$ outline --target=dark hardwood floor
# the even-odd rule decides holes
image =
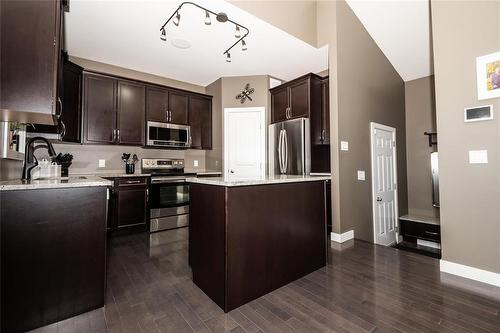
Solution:
[[[106,307],[35,331],[39,333],[92,332],[240,332],[483,332],[500,332],[500,289],[477,283],[439,272],[439,260],[391,248],[386,248],[359,241],[353,241],[330,249],[328,266],[226,314],[191,282],[191,273],[187,263],[187,228],[152,235],[131,235],[111,239],[109,245]]]

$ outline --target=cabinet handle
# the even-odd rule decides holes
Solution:
[[[119,142],[120,140],[120,130],[119,129],[115,130],[117,131],[117,140],[115,141]]]
[[[436,232],[425,231],[426,234],[434,235],[438,235],[438,233]]]
[[[169,112],[169,122],[173,121],[172,120],[171,111],[167,111]]]
[[[140,183],[143,181],[139,180],[130,180],[125,182],[128,184],[135,184]]]
[[[116,142],[116,129],[113,129],[112,134],[112,142]]]
[[[58,115],[57,114],[57,119],[60,119],[62,117],[63,111],[63,106],[62,101],[60,97],[59,98],[58,96],[57,101],[60,107],[60,111]]]
[[[165,112],[166,122],[169,122],[169,112],[167,109]]]
[[[326,139],[326,130],[323,129],[321,135],[321,140],[323,143]]]
[[[146,189],[146,202],[149,202],[149,189]]]
[[[292,108],[290,105],[289,110],[289,118],[292,118],[293,117]]]
[[[66,127],[63,121],[61,119],[60,123],[62,127],[60,135],[60,136],[61,141],[64,137],[66,133]]]

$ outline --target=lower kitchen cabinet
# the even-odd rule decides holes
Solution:
[[[106,221],[107,187],[81,187],[75,188],[37,189],[0,192],[1,213],[0,217],[1,231],[1,331],[6,333],[11,332],[23,332],[59,321],[103,306],[105,291]]]
[[[111,232],[131,227],[136,227],[140,229],[145,229],[149,220],[149,177],[121,177],[112,179],[114,182],[114,188],[112,192],[108,223],[108,232]]]

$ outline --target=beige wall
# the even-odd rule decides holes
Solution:
[[[399,214],[407,214],[407,190],[405,136],[404,82],[378,47],[345,1],[337,1],[337,51],[338,109],[338,139],[349,142],[349,151],[341,151],[339,161],[340,185],[340,229],[342,233],[354,229],[356,238],[373,242],[370,146],[370,122],[375,122],[396,128],[397,140],[397,159]],[[366,170],[366,181],[357,181],[357,170]]]
[[[436,131],[435,110],[435,96],[434,77],[430,76],[411,81],[405,83],[406,136],[408,192],[408,210],[409,214],[435,217],[439,216],[439,209],[433,207],[432,200],[432,189],[430,155],[432,152],[437,150],[437,146],[429,147],[428,138],[423,132]]]
[[[223,112],[224,108],[249,107],[265,107],[268,124],[270,119],[269,112],[269,77],[266,75],[260,75],[256,76],[246,76],[224,77],[207,86],[207,93],[214,96],[212,121],[213,137],[213,150],[207,152],[207,168],[218,170],[223,170],[224,138],[224,121]],[[244,88],[247,83],[256,91],[251,95],[252,101],[248,100],[243,104],[235,98]]]
[[[252,1],[230,0],[231,3],[259,18],[296,37],[316,47],[317,43],[316,18],[317,9],[316,8],[316,1],[312,0],[298,1],[260,1],[256,0]]]
[[[70,60],[75,63],[88,70],[96,71],[124,77],[153,83],[196,92],[201,93],[205,93],[205,87],[169,78],[133,70],[108,64],[86,59],[70,56]]]
[[[478,101],[476,83],[476,57],[500,51],[500,1],[431,1],[436,95],[436,104],[440,173],[440,189],[442,240],[442,255],[445,260],[494,272],[500,273],[500,163],[499,159],[500,135],[500,125],[498,113],[500,109],[500,98]],[[477,105],[492,104],[496,112],[494,120],[474,123],[463,123],[463,108]],[[487,149],[489,163],[474,165],[468,164],[468,150]]]

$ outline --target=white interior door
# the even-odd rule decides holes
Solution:
[[[396,129],[391,127],[375,123],[371,123],[371,149],[372,183],[373,216],[374,234],[374,243],[387,246],[397,242],[398,201],[397,192],[397,171],[396,148]]]
[[[238,179],[244,179],[260,177],[265,174],[265,107],[253,107],[251,108],[225,108],[224,113],[225,135],[224,139],[225,153],[225,159],[224,163],[225,169],[225,176]]]

